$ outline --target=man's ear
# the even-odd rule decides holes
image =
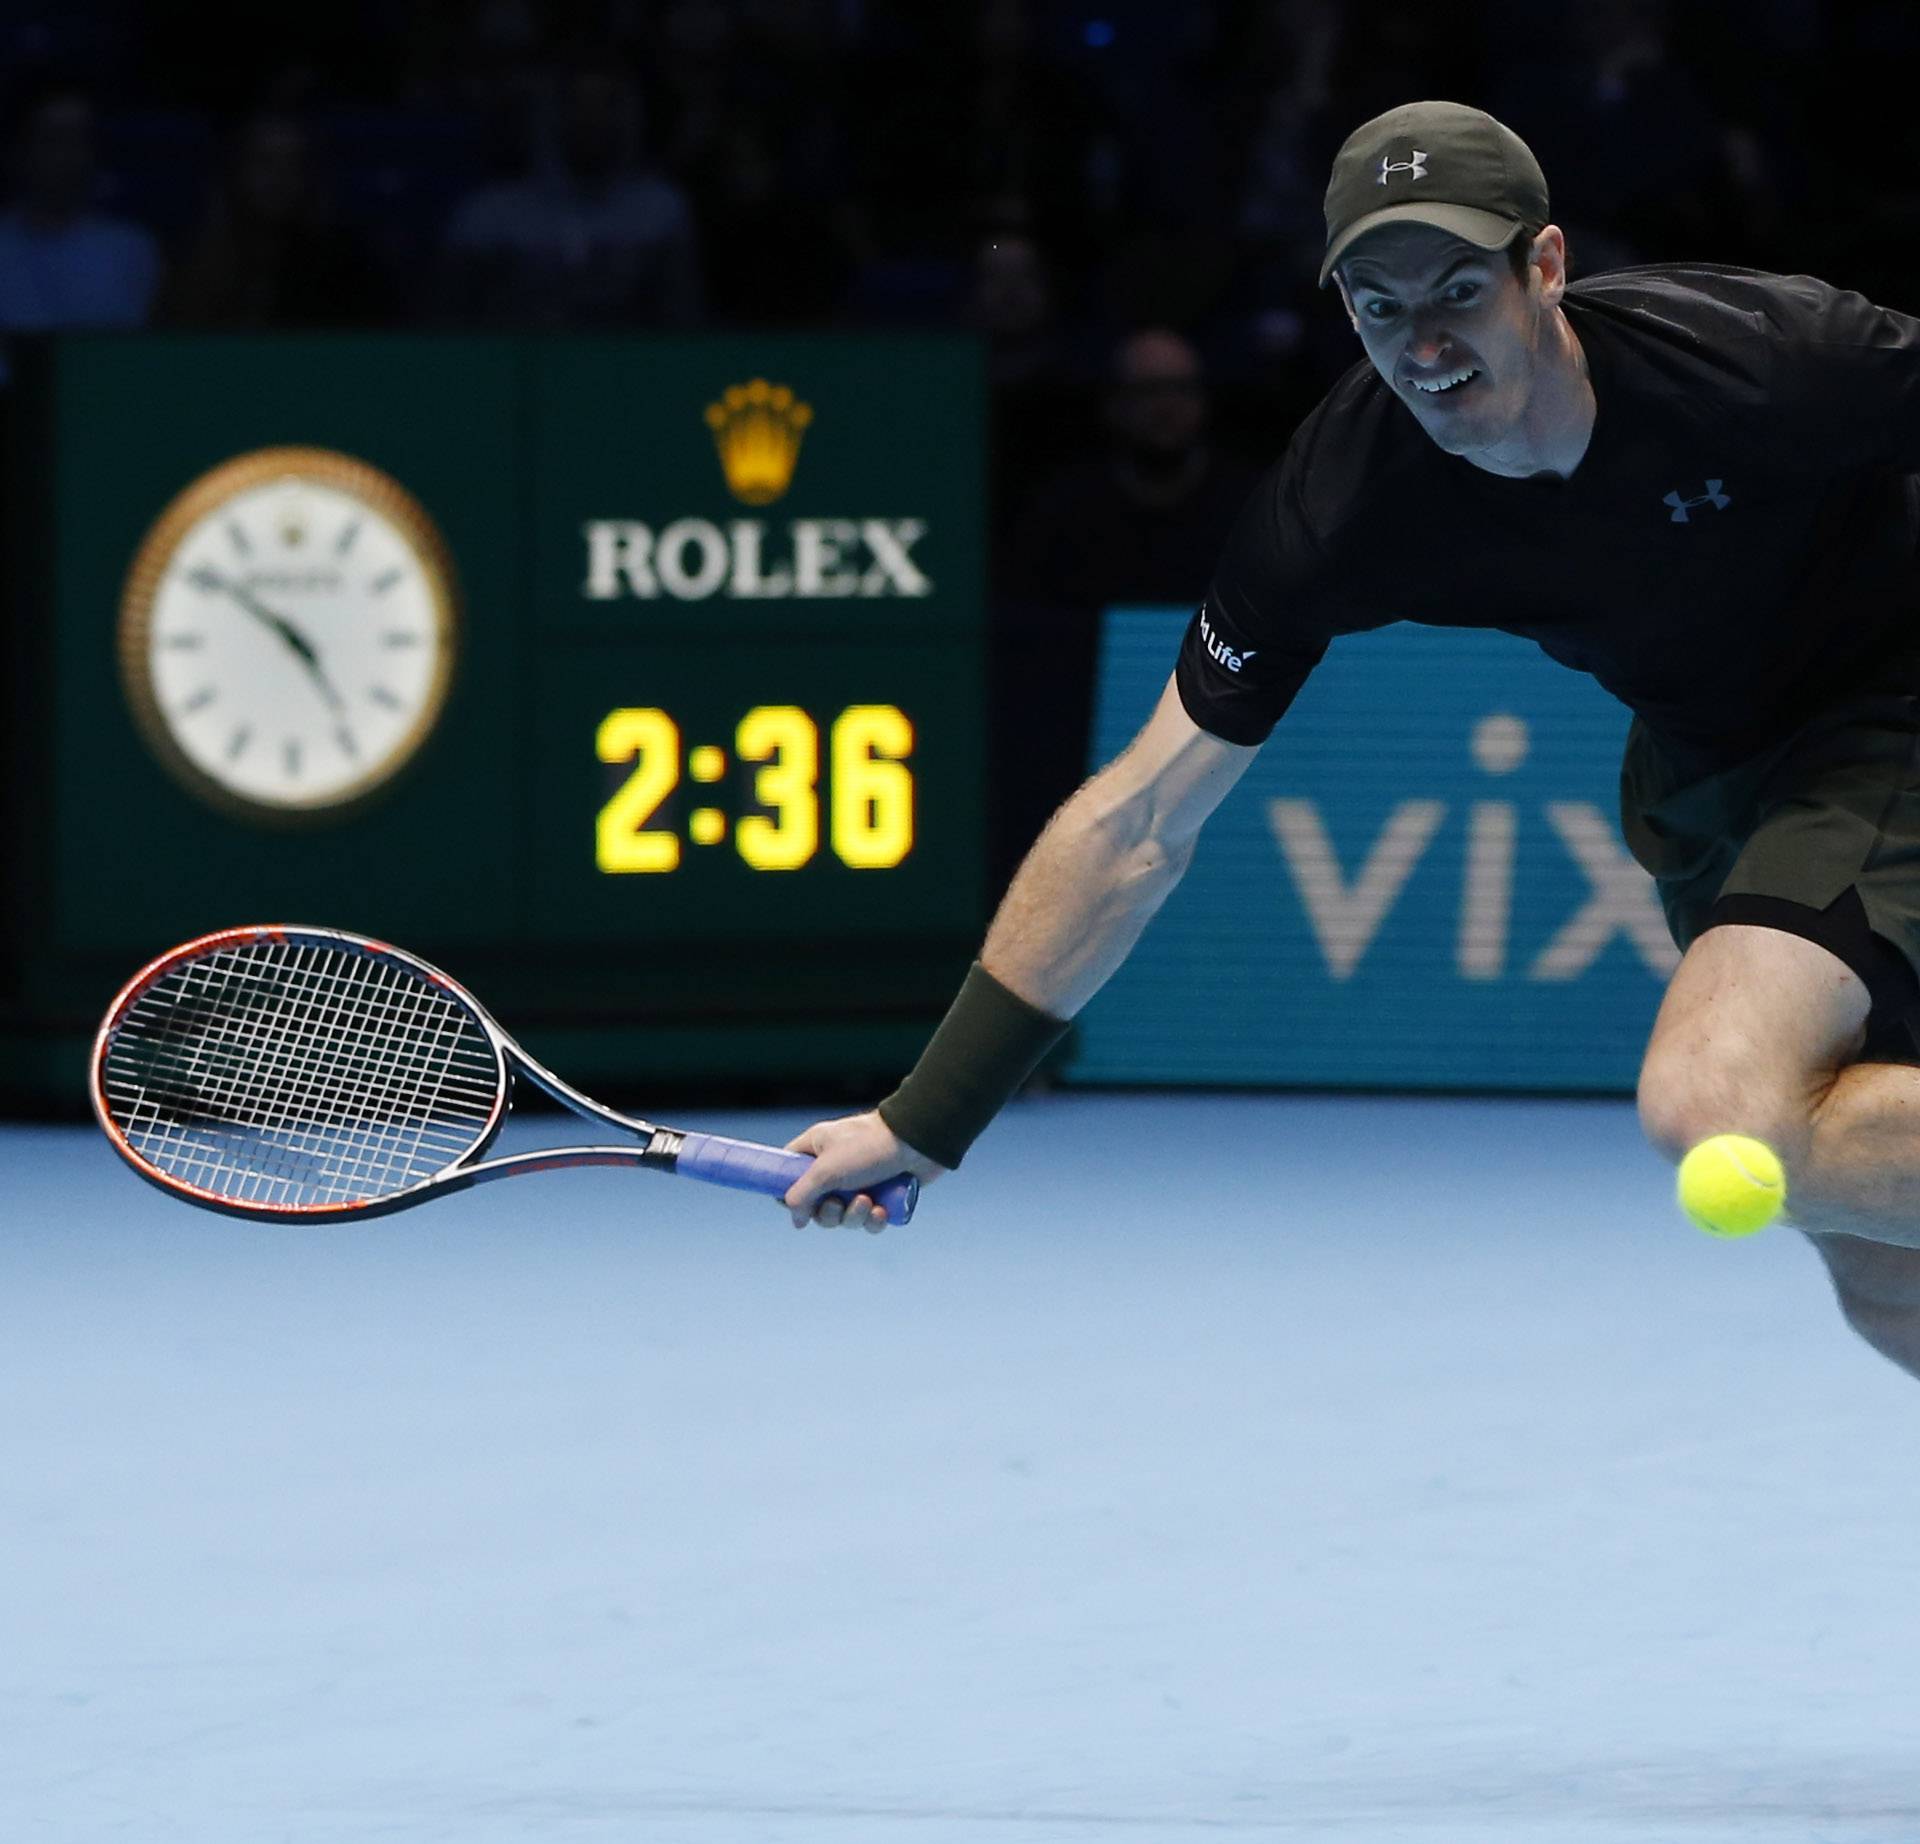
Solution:
[[[1352,328],[1358,334],[1358,316],[1344,278],[1336,268],[1332,278]]]
[[[1559,225],[1548,224],[1534,237],[1529,256],[1530,264],[1539,271],[1542,305],[1549,307],[1557,306],[1564,295],[1568,279],[1566,238]]]

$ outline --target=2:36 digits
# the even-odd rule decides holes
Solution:
[[[733,733],[733,760],[751,771],[745,796],[734,803],[754,808],[731,821],[716,787],[714,804],[697,806],[685,817],[685,832],[695,845],[719,845],[729,832],[740,858],[757,871],[795,870],[809,863],[821,849],[821,728],[807,711],[792,705],[761,705],[747,712]],[[684,851],[680,827],[657,824],[684,775],[696,783],[719,783],[728,773],[727,753],[710,743],[685,750],[678,725],[665,710],[648,707],[615,709],[598,726],[595,749],[602,764],[632,766],[596,817],[596,864],[603,873],[664,873],[678,868]],[[831,851],[851,869],[878,869],[898,865],[914,847],[915,789],[909,761],[915,741],[911,720],[894,705],[849,706],[834,718],[827,737],[826,818]]]

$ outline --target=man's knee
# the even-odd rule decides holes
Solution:
[[[1842,1065],[1857,1051],[1869,1005],[1864,984],[1840,961],[1818,945],[1770,927],[1724,926],[1710,929],[1689,949],[1667,992],[1645,1060],[1637,1093],[1641,1123],[1648,1138],[1672,1159],[1715,1133],[1738,1132],[1765,1140],[1785,1156],[1804,1142],[1815,1110]]]
[[[1642,1132],[1650,1143],[1676,1164],[1693,1144],[1717,1130],[1711,1126],[1700,1132],[1705,1104],[1698,1084],[1677,1059],[1653,1049],[1643,1061],[1636,1090],[1636,1107]]]
[[[1797,1142],[1806,1130],[1805,1088],[1778,1080],[1780,1072],[1767,1070],[1754,1047],[1723,1034],[1711,1045],[1691,1045],[1675,1040],[1653,1046],[1643,1063],[1635,1097],[1643,1135],[1676,1164],[1691,1147],[1715,1135],[1737,1131],[1780,1149]]]

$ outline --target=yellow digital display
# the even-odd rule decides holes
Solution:
[[[797,869],[813,858],[819,844],[819,733],[811,718],[796,706],[768,705],[749,711],[736,731],[736,755],[743,761],[760,765],[752,776],[753,799],[765,811],[749,813],[739,820],[734,834],[741,857],[756,870],[779,871]]]
[[[655,706],[611,710],[598,724],[594,747],[600,763],[625,771],[595,818],[595,864],[608,875],[668,873],[685,864],[684,844],[711,850],[730,841],[740,860],[756,872],[798,871],[818,858],[824,841],[834,857],[853,870],[885,870],[905,860],[915,845],[914,725],[908,715],[890,703],[844,707],[827,723],[824,752],[821,721],[798,705],[764,704],[747,711],[737,723],[730,752],[712,741],[686,746],[675,718]],[[684,779],[715,792],[681,814],[675,796]]]
[[[596,826],[596,862],[601,871],[613,873],[669,872],[680,863],[680,840],[674,832],[648,829],[648,822],[677,783],[679,770],[679,730],[666,712],[653,708],[613,710],[600,724],[595,743],[599,759],[606,764],[634,763],[633,769],[598,814]]]
[[[912,848],[914,833],[914,782],[908,763],[914,744],[913,726],[902,711],[891,705],[858,705],[841,711],[831,732],[831,831],[836,853],[853,869],[887,868],[899,863]]]

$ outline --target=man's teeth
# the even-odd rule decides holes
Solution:
[[[1431,395],[1451,389],[1477,375],[1477,368],[1466,366],[1455,372],[1430,379],[1413,379],[1414,387]]]

